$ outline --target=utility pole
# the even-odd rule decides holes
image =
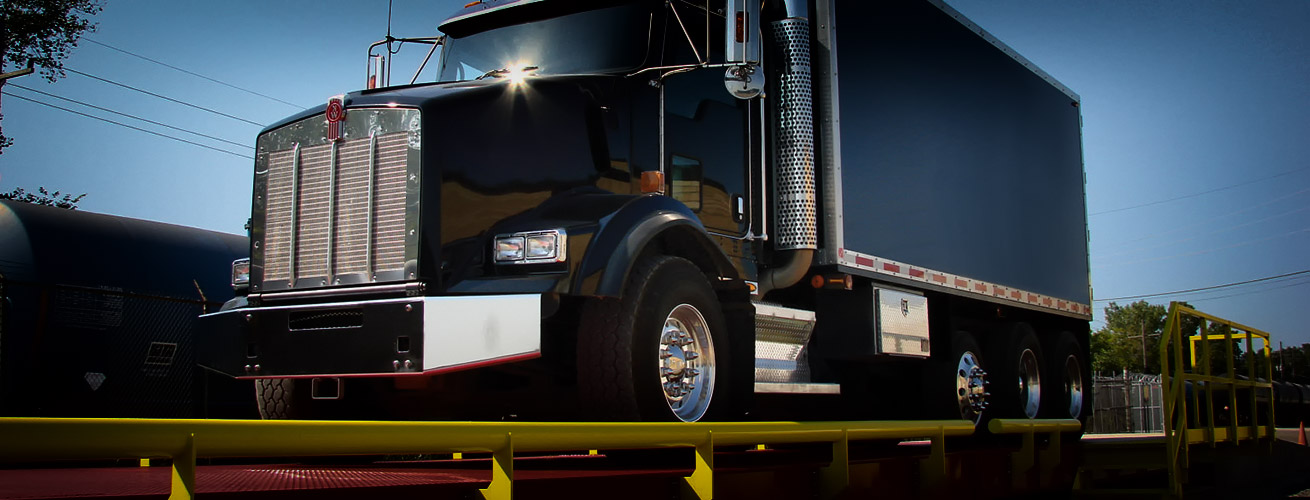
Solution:
[[[1142,364],[1143,368],[1142,373],[1148,373],[1147,362],[1147,349],[1146,336],[1144,330],[1145,323],[1145,319],[1143,317],[1141,321],[1140,331],[1142,347]]]

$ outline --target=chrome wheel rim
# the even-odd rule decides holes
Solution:
[[[1040,406],[1041,382],[1039,365],[1037,355],[1030,349],[1025,349],[1020,353],[1019,364],[1019,375],[1018,379],[1020,400],[1023,405],[1024,414],[1027,418],[1032,419],[1037,417]]]
[[[699,420],[705,415],[714,392],[716,366],[713,346],[708,325],[701,313],[691,304],[680,304],[673,309],[665,320],[659,343],[659,379],[666,402],[675,417],[680,420],[690,422]]]
[[[1068,396],[1068,409],[1070,418],[1079,418],[1081,415],[1084,396],[1084,388],[1083,384],[1081,364],[1077,357],[1073,355],[1068,355],[1065,361],[1065,392]]]
[[[966,351],[959,358],[956,371],[956,395],[961,417],[977,424],[988,404],[987,400],[990,395],[986,391],[986,373],[982,368],[978,358],[973,352]]]

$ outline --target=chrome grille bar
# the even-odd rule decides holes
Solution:
[[[327,250],[325,254],[326,263],[327,282],[333,282],[334,276],[333,258],[335,241],[335,222],[337,217],[336,202],[337,181],[339,146],[339,141],[332,141],[331,146],[329,168],[328,196],[327,239]]]
[[[288,259],[289,286],[293,287],[296,279],[296,265],[297,255],[296,243],[298,239],[298,223],[297,218],[300,193],[299,186],[299,178],[301,162],[301,148],[297,142],[294,148],[292,157],[290,207],[290,245]]]
[[[374,269],[373,252],[373,226],[375,215],[375,182],[377,167],[377,150],[378,144],[376,131],[370,134],[368,160],[368,176],[366,202],[368,206],[366,220],[365,255],[365,272],[371,275]],[[377,277],[373,275],[369,278],[374,281]]]

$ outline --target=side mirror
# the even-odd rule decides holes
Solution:
[[[762,93],[765,81],[763,71],[757,64],[743,64],[727,68],[724,77],[725,86],[728,92],[738,99],[751,99],[758,96]]]

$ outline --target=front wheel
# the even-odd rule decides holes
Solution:
[[[580,394],[589,417],[611,420],[696,421],[722,413],[729,400],[727,393],[727,329],[720,305],[704,274],[690,261],[678,257],[658,256],[640,262],[633,271],[621,300],[595,298],[586,305],[578,338],[578,382]]]
[[[295,410],[303,410],[303,406],[297,406],[296,389],[296,381],[292,379],[256,379],[255,386],[258,412],[262,420],[281,420],[299,418],[303,417]]]
[[[266,420],[308,420],[391,419],[393,415],[388,405],[394,393],[390,379],[347,379],[325,378],[320,379],[294,378],[255,379],[255,392],[260,418]],[[336,384],[335,388],[329,387],[321,392],[336,394],[337,399],[314,398],[315,383]]]

